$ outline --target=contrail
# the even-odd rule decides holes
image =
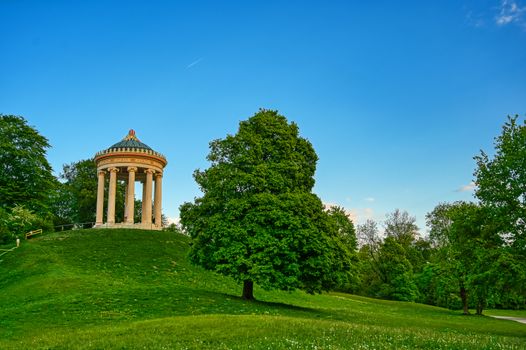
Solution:
[[[194,66],[199,63],[204,59],[202,57],[198,59],[189,64],[186,68],[188,69]]]

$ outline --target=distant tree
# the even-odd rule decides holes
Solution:
[[[373,219],[367,219],[364,224],[357,225],[357,235],[360,248],[358,254],[360,279],[361,285],[359,289],[359,293],[366,295],[379,297],[377,291],[384,278],[382,271],[380,270],[379,253],[383,240],[379,233],[378,224]]]
[[[418,227],[416,224],[416,218],[409,215],[408,211],[402,211],[399,209],[395,209],[395,211],[391,213],[387,214],[385,222],[384,221],[385,230],[384,232],[387,237],[392,237],[400,244],[405,248],[412,244],[416,239],[418,235]]]
[[[50,197],[56,185],[56,180],[52,174],[52,169],[46,158],[46,151],[50,146],[47,139],[41,135],[34,127],[29,126],[24,118],[17,116],[0,114],[0,207],[9,210],[17,206],[22,206],[40,215],[49,212]]]
[[[375,247],[379,247],[382,241],[379,231],[377,222],[371,219],[366,219],[365,223],[357,226],[357,236],[360,247],[366,245]],[[376,248],[372,250],[377,250]]]
[[[474,157],[477,163],[475,174],[477,187],[475,194],[484,206],[488,208],[493,220],[498,224],[499,233],[503,236],[507,244],[511,246],[517,254],[524,256],[526,249],[526,120],[520,122],[518,116],[509,117],[502,129],[502,133],[495,140],[495,154],[491,159],[483,150],[479,155]]]
[[[302,289],[312,293],[330,289],[347,282],[351,273],[351,252],[342,239],[333,220],[324,210],[320,199],[312,193],[317,156],[310,142],[299,136],[297,124],[290,123],[275,111],[261,110],[249,119],[240,123],[238,133],[210,142],[210,151],[208,158],[212,165],[204,171],[196,170],[193,176],[203,192],[203,196],[181,206],[181,223],[192,238],[190,257],[193,262],[206,268],[234,278],[243,283],[243,298],[253,300],[253,286],[255,282],[264,288],[288,290]]]
[[[430,230],[430,237],[439,250],[440,259],[438,263],[442,270],[457,281],[459,294],[462,304],[464,314],[469,314],[469,296],[471,295],[475,305],[477,314],[481,314],[487,302],[489,295],[495,293],[496,281],[499,277],[496,273],[495,264],[499,259],[501,251],[502,242],[484,208],[474,203],[462,202],[456,202],[452,204],[444,203],[440,204],[430,213],[426,216]]]
[[[165,226],[163,226],[163,230],[166,231],[181,234],[185,234],[181,229],[181,227],[175,223],[172,223]]]
[[[166,215],[162,214],[161,217],[161,223],[162,227],[168,227],[169,225],[168,217]]]
[[[378,259],[379,266],[382,276],[382,281],[377,292],[377,296],[384,298],[403,301],[415,301],[418,295],[418,290],[413,278],[413,269],[411,263],[407,258],[405,248],[392,236],[387,236],[380,249]]]

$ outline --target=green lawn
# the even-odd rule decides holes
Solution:
[[[0,349],[81,348],[254,349],[526,349],[526,325],[487,317],[463,316],[458,312],[417,304],[377,300],[340,293],[309,295],[302,292],[290,293],[255,289],[256,302],[247,302],[239,298],[241,286],[233,281],[190,265],[186,259],[189,239],[172,233],[131,230],[81,230],[47,235],[22,243],[20,248],[3,256],[0,265]]]

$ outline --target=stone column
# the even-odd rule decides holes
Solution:
[[[145,169],[146,176],[145,189],[143,194],[144,194],[143,200],[144,204],[144,210],[142,219],[142,223],[145,224],[151,225],[152,221],[152,176],[155,170],[149,169]]]
[[[96,221],[95,225],[98,226],[103,224],[103,218],[104,196],[104,189],[105,171],[102,170],[98,172],[98,183],[97,194],[96,215]]]
[[[128,180],[127,195],[126,202],[127,218],[126,223],[130,224],[134,224],[134,211],[135,189],[135,173],[138,169],[135,167],[127,167],[128,175]]]
[[[160,172],[155,173],[155,183],[154,206],[154,210],[155,224],[158,228],[162,228],[162,175],[164,175]]]
[[[126,223],[127,221],[127,207],[128,189],[128,180],[125,180],[125,185],[124,202],[124,208],[123,219],[123,223]]]
[[[109,188],[108,198],[107,219],[107,223],[110,224],[114,224],[115,222],[115,207],[116,191],[117,175],[118,169],[116,168],[109,168],[110,175]]]
[[[145,206],[146,188],[146,180],[145,180],[141,182],[142,184],[142,195],[141,218],[141,223],[144,223],[145,221]]]

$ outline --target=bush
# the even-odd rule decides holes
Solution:
[[[9,212],[0,208],[0,242],[4,244],[14,240],[18,237],[22,238],[26,233],[32,230],[41,229],[45,232],[53,232],[53,225],[52,216],[48,215],[45,217],[41,217],[35,214],[31,211],[22,206],[16,206]]]
[[[33,212],[21,206],[16,205],[12,210],[8,218],[8,227],[11,233],[15,236],[20,236],[34,229],[36,225],[40,220]]]
[[[171,223],[170,225],[164,227],[163,230],[164,231],[177,233],[184,234],[180,227],[176,224],[175,223]]]

